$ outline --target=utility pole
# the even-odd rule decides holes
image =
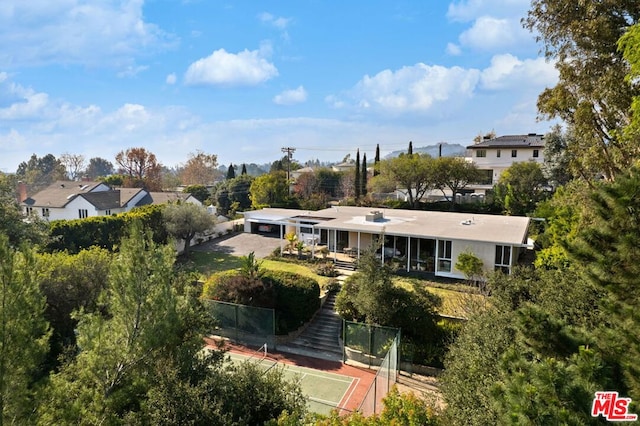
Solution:
[[[287,183],[289,190],[289,195],[291,192],[291,188],[289,184],[290,182],[291,162],[293,154],[294,153],[296,149],[292,147],[284,147],[280,149],[282,152],[287,154],[288,161],[287,164]]]

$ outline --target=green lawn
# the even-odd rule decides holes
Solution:
[[[484,296],[467,292],[455,290],[456,285],[452,284],[446,285],[416,278],[396,277],[395,284],[411,290],[414,282],[426,286],[427,290],[442,298],[442,305],[438,310],[439,314],[457,317],[466,317],[467,306],[476,303],[480,303],[484,300]],[[187,260],[181,258],[179,262],[187,269],[201,274],[205,279],[213,273],[240,268],[242,264],[242,257],[216,252],[204,252],[192,251]],[[317,280],[321,288],[333,279],[315,274],[311,268],[300,264],[265,259],[261,261],[263,267],[267,269],[297,273]]]

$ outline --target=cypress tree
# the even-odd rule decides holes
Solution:
[[[235,170],[232,163],[231,163],[228,169],[226,179],[228,180],[233,179],[236,177],[235,174]]]
[[[373,175],[374,177],[378,175],[379,175],[380,152],[379,145],[378,143],[376,146],[376,148],[374,162],[374,168]]]
[[[413,154],[413,150],[412,141],[410,141],[409,144],[408,151],[408,155],[412,155]]]
[[[360,197],[361,193],[361,189],[360,162],[360,157],[359,150],[358,148],[356,156],[355,169],[355,178],[354,182],[355,192],[355,198],[357,201]]]
[[[247,175],[246,163],[245,165],[243,162],[242,168],[241,175]]]
[[[363,154],[361,177],[361,194],[366,197],[367,191],[367,166],[366,153]]]

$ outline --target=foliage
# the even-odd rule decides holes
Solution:
[[[285,172],[280,171],[267,174],[257,177],[252,183],[250,189],[250,196],[253,208],[258,208],[262,206],[281,207],[285,207],[289,201],[289,186]]]
[[[211,196],[206,186],[202,185],[189,185],[183,189],[183,193],[188,193],[192,195],[199,201],[204,204]]]
[[[543,171],[551,186],[555,188],[566,184],[573,179],[570,166],[571,164],[571,153],[568,149],[569,145],[574,144],[575,135],[569,130],[563,132],[561,126],[556,124],[544,138],[545,143],[543,152],[544,160]]]
[[[77,321],[72,315],[74,311],[97,312],[100,308],[98,301],[99,294],[106,288],[109,268],[111,263],[111,256],[108,251],[95,247],[81,251],[76,255],[71,255],[65,252],[37,255],[34,267],[37,273],[36,281],[41,291],[46,298],[46,304],[45,317],[51,325],[52,329],[51,345],[48,363],[55,366],[59,361],[58,357],[62,354],[65,348],[75,346]]]
[[[326,167],[315,169],[315,175],[318,181],[319,190],[325,193],[332,198],[336,198],[339,194],[340,190],[340,186],[342,175],[341,173]]]
[[[30,408],[35,405],[33,384],[39,372],[38,370],[48,348],[49,330],[44,316],[45,300],[38,287],[34,265],[35,261],[32,251],[24,246],[19,249],[12,248],[6,236],[0,234],[0,325],[0,398],[0,424],[9,423],[33,423],[31,417],[33,413]]]
[[[67,251],[72,254],[77,253],[82,250],[95,246],[111,250],[116,248],[127,226],[134,220],[140,220],[146,228],[152,231],[155,243],[163,244],[167,242],[167,233],[162,216],[163,205],[148,205],[134,209],[129,212],[110,216],[99,216],[75,220],[62,220],[50,222],[50,238],[45,248],[47,252],[60,251]]]
[[[422,362],[431,362],[436,355],[434,351],[427,357],[427,352],[422,349],[438,344],[437,328],[435,318],[435,309],[441,302],[440,298],[430,293],[423,287],[417,285],[410,291],[401,287],[394,286],[392,279],[392,273],[388,266],[379,264],[382,262],[375,255],[374,246],[360,255],[357,272],[346,279],[336,299],[336,310],[344,319],[392,327],[401,328],[403,339],[414,344],[418,351],[415,355]]]
[[[118,152],[115,157],[116,163],[119,167],[119,173],[125,175],[124,187],[141,187],[151,191],[158,191],[162,189],[162,185],[161,174],[162,166],[157,160],[155,155],[141,146],[136,148],[129,148],[123,151]]]
[[[325,262],[319,264],[314,267],[314,271],[319,275],[329,277],[335,277],[339,275],[338,271],[336,270],[335,265],[333,262]]]
[[[550,194],[547,188],[547,181],[539,164],[534,162],[522,162],[515,163],[502,173],[498,182],[494,187],[495,196],[494,201],[502,207],[505,214],[510,215],[525,215],[534,211],[538,203],[546,199]]]
[[[228,180],[236,178],[235,168],[234,167],[232,163],[231,163],[228,168],[227,170],[226,179]]]
[[[54,155],[48,154],[42,157],[39,157],[33,153],[28,161],[20,163],[15,174],[17,180],[27,183],[30,195],[38,192],[58,180],[65,180],[66,176],[66,169]]]
[[[419,202],[427,191],[435,187],[435,178],[433,172],[433,160],[429,155],[413,154],[411,155],[402,155],[398,157],[386,160],[380,161],[380,174],[385,177],[381,179],[389,180],[394,182],[405,191],[407,197],[411,208],[417,208]]]
[[[483,279],[484,273],[484,265],[481,259],[479,258],[473,253],[469,251],[466,251],[459,254],[455,266],[456,269],[464,273],[467,279],[475,284]]]
[[[112,175],[114,172],[114,167],[112,163],[105,159],[100,157],[94,157],[89,160],[89,163],[84,173],[87,178],[93,180],[97,179],[101,177],[106,177]]]
[[[16,247],[23,243],[30,243],[39,244],[45,242],[48,225],[36,216],[30,217],[28,221],[25,221],[20,207],[17,201],[15,190],[16,182],[9,175],[0,174],[0,234],[7,236],[11,246]]]
[[[640,324],[640,291],[637,284],[640,273],[640,196],[640,167],[634,166],[625,175],[619,175],[615,182],[603,185],[592,193],[595,216],[594,223],[590,226],[580,230],[578,237],[567,246],[572,258],[584,265],[589,281],[598,288],[604,290],[605,296],[602,304],[610,318],[605,340],[611,357],[620,361],[623,367],[624,384],[629,390],[629,396],[635,400],[640,399],[640,366],[636,363],[640,356],[640,344],[637,338],[637,330]]]
[[[263,275],[265,271],[262,267],[262,262],[257,259],[254,252],[250,252],[248,255],[241,258],[242,262],[241,271],[242,275],[249,278],[259,278]]]
[[[284,334],[297,329],[312,318],[314,314],[320,307],[320,288],[318,282],[314,279],[297,274],[281,271],[275,271],[269,270],[264,275],[262,279],[266,288],[274,287],[276,295],[276,332],[279,334]]]
[[[190,186],[195,185],[208,185],[213,184],[219,174],[217,167],[217,156],[214,154],[207,154],[200,150],[197,150],[195,154],[190,152],[186,163],[180,172],[180,178],[182,183]]]
[[[218,213],[220,214],[233,216],[236,211],[243,211],[251,208],[250,188],[254,178],[248,175],[242,175],[236,178],[220,182],[213,191],[215,200],[218,207]]]
[[[184,241],[184,254],[187,255],[190,249],[192,239],[198,234],[209,230],[214,225],[215,220],[211,214],[203,207],[192,203],[168,203],[162,211],[162,218],[165,224],[168,234],[176,238]]]
[[[576,2],[572,0],[533,0],[525,22],[526,27],[537,34],[537,39],[543,42],[546,58],[554,60],[559,73],[559,81],[555,86],[544,90],[538,100],[538,110],[543,118],[559,118],[571,128],[574,136],[568,145],[574,174],[589,179],[602,173],[606,179],[613,179],[617,174],[626,169],[637,156],[637,143],[620,137],[620,129],[630,120],[629,112],[633,96],[637,96],[640,90],[624,77],[629,72],[629,63],[624,60],[617,44],[620,37],[640,19],[640,3],[621,0],[613,0],[602,2]]]
[[[452,211],[455,207],[455,195],[472,183],[477,182],[480,176],[477,167],[473,163],[465,161],[463,158],[449,157],[441,157],[433,160],[435,188],[439,189],[444,194],[445,198],[449,198],[444,190],[447,189],[451,191],[451,196],[450,200]]]

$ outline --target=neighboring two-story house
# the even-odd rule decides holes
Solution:
[[[508,135],[492,138],[485,138],[479,142],[467,147],[469,160],[473,162],[482,173],[485,176],[479,184],[470,186],[477,192],[482,193],[491,188],[497,183],[503,171],[516,162],[533,161],[542,165],[544,161],[543,153],[544,145],[544,135],[531,133],[524,135]]]
[[[131,211],[134,207],[151,204],[162,204],[172,201],[181,201],[203,205],[189,193],[169,192],[149,192],[141,188],[122,188],[114,189],[101,182],[90,182],[58,181],[30,197],[26,197],[26,187],[19,188],[21,196],[21,205],[24,213],[28,215],[36,215],[46,220],[62,220],[81,219],[89,217],[109,215]]]

